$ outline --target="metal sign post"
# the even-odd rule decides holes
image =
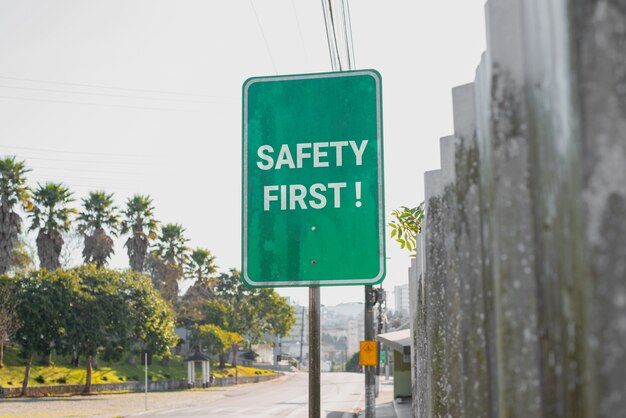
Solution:
[[[385,238],[382,125],[382,82],[380,74],[372,70],[249,78],[243,85],[242,280],[250,287],[310,286],[310,418],[319,418],[320,405],[319,321],[319,285],[373,285],[383,281],[385,274]]]
[[[310,287],[309,290],[309,418],[319,418],[321,413],[321,403],[320,354],[320,287]]]

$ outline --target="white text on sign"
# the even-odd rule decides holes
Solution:
[[[302,143],[295,144],[295,152],[286,144],[282,145],[275,160],[274,155],[275,149],[269,145],[264,145],[258,148],[257,155],[262,161],[258,161],[257,165],[261,170],[280,169],[285,166],[291,169],[304,168],[306,160],[310,160],[310,164],[315,168],[322,168],[329,167],[331,163],[328,158],[328,148],[334,148],[335,152],[335,158],[334,165],[338,167],[343,166],[344,162],[343,154],[345,149],[354,153],[356,166],[361,166],[363,154],[368,143],[366,139],[357,144],[357,141],[340,141],[324,142]]]
[[[256,152],[259,159],[256,164],[259,169],[263,170],[280,169],[284,167],[288,169],[297,169],[305,167],[314,168],[327,168],[332,166],[341,167],[352,162],[357,166],[361,166],[364,152],[368,144],[368,140],[359,141],[337,141],[298,143],[294,145],[282,144],[276,156],[274,147],[267,145],[261,145]],[[300,184],[278,185],[265,185],[263,191],[264,212],[272,209],[289,210],[322,209],[330,204],[334,208],[341,208],[342,190],[348,188],[348,184],[344,182],[334,182],[330,183],[317,183],[307,186]],[[361,182],[354,182],[355,206],[361,208]],[[344,151],[349,157],[344,158]]]

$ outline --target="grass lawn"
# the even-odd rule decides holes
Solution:
[[[37,365],[38,358],[33,359],[29,380],[29,386],[35,386],[65,384],[85,384],[86,371],[84,367],[84,358],[81,358],[81,364],[78,368],[71,367],[69,358],[52,355],[54,365],[50,367]],[[98,369],[94,369],[92,373],[92,383],[114,383],[144,379],[144,367],[140,365],[132,366],[126,362],[127,356],[122,361],[114,363],[106,363],[100,360]],[[187,378],[187,368],[181,356],[173,356],[166,362],[160,357],[155,356],[149,370],[149,380],[154,381],[173,379],[182,380]],[[4,359],[5,367],[0,370],[0,387],[21,387],[25,370],[22,359],[18,358],[18,348],[13,346],[5,347]],[[248,367],[238,366],[238,376],[270,375],[275,372]],[[211,372],[217,378],[235,376],[235,369],[231,367],[218,369],[212,365]],[[198,363],[196,371],[196,377],[201,376],[201,370]]]

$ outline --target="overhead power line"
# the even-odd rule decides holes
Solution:
[[[110,161],[82,160],[76,160],[57,158],[35,157],[27,156],[16,154],[15,157],[25,160],[37,160],[48,161],[65,162],[83,164],[101,164],[112,165],[110,164],[119,165],[157,165],[157,163],[153,162],[123,161]]]
[[[206,94],[183,92],[160,90],[144,89],[124,87],[93,84],[56,81],[16,77],[4,76],[0,75],[0,79],[12,80],[39,83],[73,86],[86,87],[104,89],[126,91],[142,92],[147,93],[165,94],[186,96],[203,97],[207,98],[214,97]]]
[[[0,149],[5,148],[23,150],[42,152],[46,152],[66,154],[87,155],[103,156],[122,157],[129,157],[152,158],[166,158],[166,156],[157,156],[145,154],[125,154],[117,153],[95,152],[73,151],[55,149],[51,149],[30,147],[14,146],[4,145],[0,145]]]
[[[333,71],[339,71],[355,69],[354,49],[348,0],[322,0],[322,5],[331,64]]]
[[[275,74],[278,74],[277,70],[267,39],[257,12],[252,0],[248,0],[251,6],[253,11],[263,39],[265,44],[266,49],[273,67]]]
[[[353,38],[351,23],[349,4],[349,0],[342,0],[343,14],[344,31],[346,40],[346,50],[348,61],[348,69],[356,69],[356,65],[354,49]]]
[[[113,104],[109,104],[89,102],[84,102],[61,100],[40,99],[11,96],[0,95],[0,99],[16,100],[21,101],[30,101],[48,103],[68,104],[107,107],[123,108],[128,109],[146,110],[169,111],[194,111],[200,109],[187,109],[175,108],[153,107],[136,106]]]
[[[140,176],[146,173],[130,172],[125,172],[114,170],[116,171],[110,170],[95,170],[87,168],[75,169],[63,167],[48,167],[33,165],[28,165],[27,169],[28,168],[35,170],[48,170],[59,171],[78,172],[83,173],[87,172],[90,173],[113,174],[133,176]]]
[[[292,0],[291,2],[298,30],[301,43],[303,52],[304,53],[307,64],[309,63],[309,58],[305,44],[301,26],[298,16],[295,4],[295,0]]]
[[[14,86],[0,85],[0,88],[12,89],[17,90],[36,91],[58,93],[80,95],[97,96],[121,98],[125,98],[145,100],[156,101],[176,102],[206,104],[214,104],[231,103],[234,101],[214,101],[200,100],[186,99],[164,98],[141,96],[116,94],[108,93],[83,92],[79,91],[65,90],[44,88],[30,87]]]
[[[51,177],[40,174],[36,175],[27,177],[31,180],[34,180],[38,182],[43,181],[47,182],[54,181],[52,182],[79,181],[87,181],[102,182],[109,183],[109,182],[128,185],[133,184],[137,184],[142,179],[134,178],[114,178],[108,177],[104,178],[92,177],[74,177],[61,175],[59,176],[55,176],[55,179],[51,179]]]

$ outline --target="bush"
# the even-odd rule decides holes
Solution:
[[[45,378],[41,375],[38,376],[34,379],[37,383],[42,384],[46,383],[45,382]]]
[[[253,350],[249,350],[245,352],[242,357],[248,360],[254,361],[259,355],[255,352]]]
[[[60,384],[66,384],[67,380],[66,377],[61,377],[56,379],[56,382]]]
[[[120,376],[119,375],[118,380],[123,382],[125,379],[125,377],[124,376]]]
[[[103,376],[102,375],[101,380],[106,382],[107,380],[108,382],[108,378],[107,376]]]

